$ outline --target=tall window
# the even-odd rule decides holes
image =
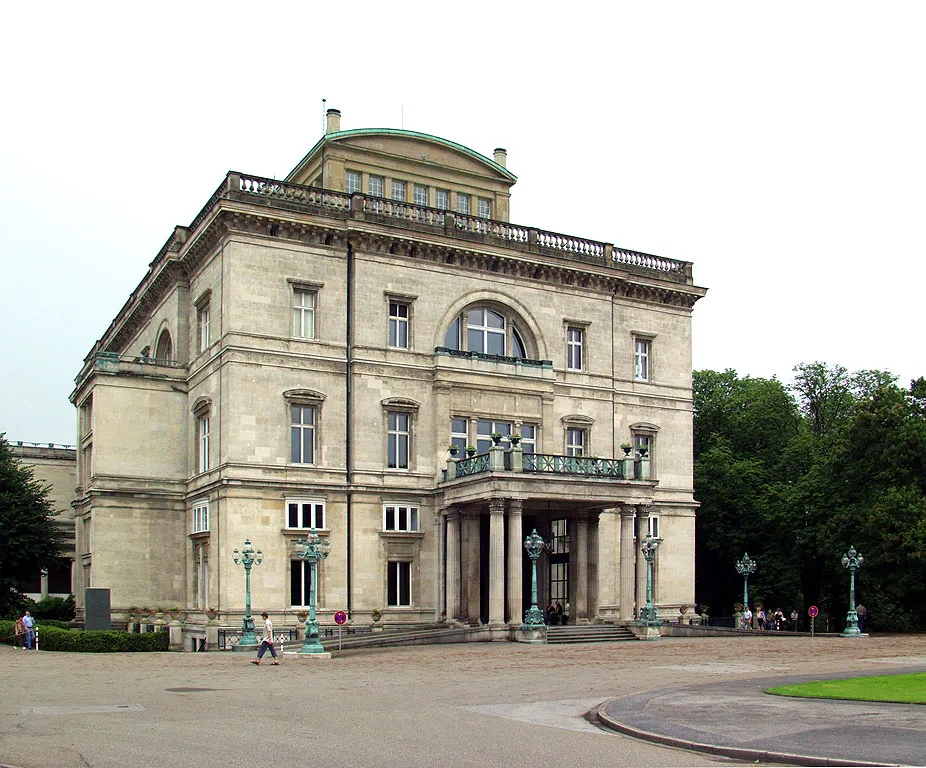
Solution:
[[[209,531],[209,506],[208,502],[196,502],[192,508],[192,533],[200,533]]]
[[[461,454],[469,444],[468,441],[468,420],[456,418],[451,420],[451,444],[457,447]]]
[[[409,469],[410,444],[410,418],[408,413],[398,412],[387,412],[387,419],[388,425],[387,466],[391,469]]]
[[[411,606],[411,563],[406,561],[390,561],[387,563],[388,575],[387,600],[388,605],[394,607]]]
[[[428,206],[429,200],[428,191],[428,187],[420,184],[414,184],[414,204],[421,206]]]
[[[445,335],[444,346],[450,349],[463,350],[483,354],[503,355],[519,358],[527,358],[527,348],[520,332],[512,320],[500,311],[481,307],[471,307],[452,320]]]
[[[298,288],[293,288],[293,333],[294,337],[315,339],[315,326],[317,295],[315,291]]]
[[[583,364],[584,331],[580,328],[574,327],[567,327],[567,368],[571,370],[583,370]]]
[[[519,430],[521,438],[520,445],[524,453],[536,453],[537,426],[533,424],[523,424],[519,426],[506,422],[497,422],[486,419],[477,420],[475,446],[478,453],[487,453],[492,444],[491,435],[496,432],[502,435],[500,444],[507,449],[511,447],[510,436]],[[451,422],[451,436],[450,443],[458,447],[461,452],[469,445],[468,428],[468,419],[462,418],[453,418]]]
[[[370,175],[368,181],[368,188],[370,196],[379,197],[384,197],[384,179],[380,176]]]
[[[471,200],[470,195],[463,193],[456,193],[457,202],[456,211],[462,214],[469,215],[471,206],[470,204]]]
[[[651,373],[650,359],[651,353],[651,344],[650,340],[637,337],[634,342],[634,378],[638,381],[649,381]]]
[[[502,435],[503,445],[508,448],[508,439],[511,433],[511,426],[509,423],[480,420],[477,423],[477,440],[476,445],[478,453],[487,453],[491,447],[493,443],[491,436],[494,432]]]
[[[658,515],[650,515],[647,519],[647,535],[656,539],[660,538],[660,521]]]
[[[318,500],[292,500],[287,502],[287,511],[286,528],[291,529],[325,529],[325,502]]]
[[[409,345],[409,305],[405,303],[396,301],[389,301],[389,347],[408,349]]]
[[[566,456],[584,456],[586,449],[586,439],[587,435],[586,430],[577,428],[568,428],[566,431]]]
[[[435,195],[435,207],[444,210],[449,210],[449,205],[450,195],[449,190],[437,189]]]
[[[535,425],[525,424],[521,424],[519,429],[522,439],[520,444],[524,453],[536,453],[536,442],[537,428]]]
[[[406,202],[407,197],[406,196],[407,191],[406,182],[402,181],[393,180],[391,186],[391,196],[392,200],[403,202]]]
[[[491,200],[484,198],[478,198],[477,205],[477,215],[482,218],[491,218]]]
[[[311,564],[303,560],[291,560],[290,587],[290,606],[301,607],[310,606],[311,580]]]
[[[193,590],[194,596],[194,607],[198,609],[208,608],[209,582],[208,543],[204,542],[194,548]]]
[[[299,464],[315,464],[315,456],[316,406],[293,405],[291,409],[291,462]]]
[[[550,550],[551,554],[569,554],[568,523],[568,519],[555,519],[551,521],[551,537]]]
[[[210,345],[211,341],[210,318],[210,303],[207,301],[197,307],[198,351],[202,354]]]
[[[384,531],[411,532],[417,532],[420,530],[419,523],[419,507],[415,505],[401,504],[386,504],[384,507]]]
[[[359,172],[351,171],[345,171],[345,192],[348,194],[356,193],[361,191],[361,176]]]
[[[166,327],[160,333],[156,347],[155,358],[159,361],[168,362],[172,362],[172,344],[170,332]]]
[[[206,472],[210,467],[210,419],[208,414],[198,416],[197,423],[197,440],[198,450],[197,461],[198,473]]]

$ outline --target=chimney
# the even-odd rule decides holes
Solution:
[[[326,113],[327,122],[326,129],[326,134],[330,133],[339,132],[341,129],[340,124],[341,114],[339,110],[335,109],[328,109]]]
[[[502,148],[496,148],[494,151],[494,161],[499,165],[506,168],[507,154],[506,149]]]

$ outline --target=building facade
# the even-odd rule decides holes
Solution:
[[[659,609],[669,613],[694,599],[694,503],[692,481],[691,310],[705,291],[693,284],[690,264],[509,223],[512,174],[501,149],[491,159],[447,140],[406,130],[341,130],[339,112],[329,109],[327,131],[284,181],[230,172],[189,227],[177,227],[122,310],[88,355],[71,396],[79,420],[77,523],[78,587],[108,587],[117,620],[132,606],[183,607],[192,632],[209,608],[233,625],[244,610],[245,576],[231,556],[248,538],[263,556],[251,572],[252,603],[286,621],[309,603],[309,566],[297,556],[297,541],[314,527],[331,547],[317,582],[320,620],[342,609],[361,622],[381,610],[387,623],[458,622],[497,625],[520,623],[530,597],[530,563],[523,550],[524,537],[535,527],[548,543],[540,562],[540,600],[560,602],[572,621],[630,620],[642,605],[645,569],[635,542],[649,532],[661,539],[655,581]]]

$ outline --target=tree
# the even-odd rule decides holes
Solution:
[[[34,479],[32,469],[21,464],[13,454],[4,434],[0,433],[0,554],[0,615],[4,615],[16,607],[21,597],[18,588],[19,583],[43,569],[53,566],[60,555],[63,544],[61,535],[55,523],[55,513],[47,496],[51,488]]]

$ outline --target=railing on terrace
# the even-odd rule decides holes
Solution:
[[[218,628],[217,646],[219,650],[228,650],[233,649],[237,645],[241,638],[243,630],[239,627],[234,629],[230,628]],[[277,649],[282,649],[284,644],[293,644],[297,642],[298,630],[294,628],[274,630],[273,636],[275,645]]]
[[[534,367],[552,367],[552,361],[548,360],[540,360],[501,355],[481,353],[475,351],[459,350],[446,347],[436,347],[435,352],[439,354],[445,354],[454,357],[485,360],[493,362],[499,362],[515,364]]]
[[[456,469],[456,477],[460,477],[477,474],[490,471],[490,458],[488,452],[463,459],[457,462]]]
[[[607,459],[587,457],[523,453],[523,471],[527,473],[545,473],[590,476],[610,477],[617,479],[624,479],[624,461],[617,459]],[[635,467],[639,467],[639,462],[635,462]]]
[[[224,188],[220,188],[190,226],[190,233],[204,219],[217,199],[231,191],[307,205],[349,216],[358,213],[443,228],[448,235],[450,229],[463,233],[482,236],[509,246],[606,265],[617,264],[659,273],[677,283],[691,283],[690,263],[617,247],[607,243],[474,216],[357,193],[352,194],[237,173],[230,173]]]

